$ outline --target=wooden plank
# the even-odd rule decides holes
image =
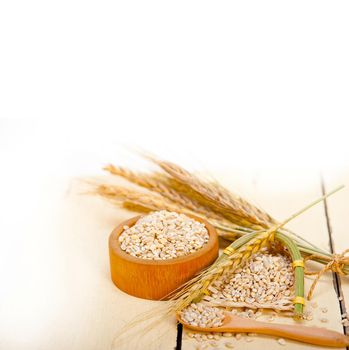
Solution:
[[[333,170],[324,172],[323,176],[324,188],[327,191],[339,185],[344,184],[346,187],[333,197],[327,200],[327,208],[329,219],[329,227],[333,245],[333,249],[335,253],[342,253],[344,250],[349,248],[348,229],[348,218],[349,210],[348,212],[349,194],[349,171],[344,171],[334,172]],[[341,311],[343,314],[348,312],[349,298],[349,278],[347,277],[337,275],[338,283],[338,291],[341,302]],[[349,329],[347,326],[345,330],[348,335],[349,333]]]
[[[143,336],[131,334],[125,343],[115,345],[115,336],[121,328],[139,314],[157,307],[163,303],[144,300],[129,296],[117,289],[111,281],[109,274],[108,237],[113,228],[121,221],[134,214],[118,209],[101,199],[74,193],[65,194],[67,184],[62,178],[54,179],[50,178],[44,187],[35,189],[35,197],[32,192],[22,192],[24,205],[18,203],[18,215],[30,209],[30,198],[42,197],[34,211],[30,211],[33,220],[27,220],[23,226],[13,225],[11,230],[6,227],[7,234],[14,237],[19,241],[25,240],[26,250],[19,250],[21,244],[17,243],[18,259],[22,259],[20,273],[12,278],[17,282],[8,286],[8,295],[4,295],[2,311],[0,315],[0,348],[9,350],[16,349],[58,349],[84,350],[93,349],[171,349],[175,348],[177,331],[175,319],[171,319],[161,323],[151,332]],[[141,325],[144,330],[147,323]]]
[[[275,170],[273,173],[269,172],[251,174],[238,172],[233,172],[217,177],[230,188],[249,198],[253,198],[256,203],[266,210],[278,220],[283,220],[293,213],[321,195],[320,179],[318,174],[306,172],[302,176],[284,171]],[[337,297],[333,287],[332,274],[328,274],[320,280],[312,300],[318,303],[318,308],[312,308],[308,303],[307,307],[313,310],[315,318],[311,321],[305,321],[303,324],[329,328],[340,332],[343,330],[340,321],[340,312]],[[320,204],[292,222],[287,226],[323,248],[329,250],[326,222],[323,206]],[[281,347],[273,337],[255,336],[252,342],[247,342],[245,337],[240,340],[222,337],[218,342],[218,347],[223,349],[225,342],[232,341],[235,349],[253,349],[260,348],[277,349]],[[303,344],[287,340],[286,349],[319,349],[320,347]],[[183,339],[183,350],[195,349],[199,344],[184,334]],[[273,322],[290,323],[295,323],[292,319],[279,317]],[[320,306],[329,308],[325,315],[320,311]],[[306,290],[308,290],[312,279],[306,278]],[[329,320],[326,324],[319,321],[324,316]]]
[[[115,336],[118,330],[143,312],[157,308],[162,302],[149,301],[130,296],[118,290],[111,280],[109,274],[109,262],[107,242],[111,230],[120,222],[135,214],[118,209],[98,198],[75,196],[74,198],[70,198],[64,209],[66,221],[65,240],[62,245],[69,244],[72,236],[74,236],[72,244],[78,249],[82,258],[80,266],[75,271],[70,273],[67,282],[76,288],[76,293],[84,286],[84,298],[90,307],[86,312],[85,324],[77,344],[76,349],[86,348],[87,344],[94,344],[90,349],[106,348],[115,341]],[[118,349],[173,349],[176,342],[176,324],[174,320],[168,320],[162,324],[158,324],[154,330],[143,336],[136,336],[132,332],[127,342],[115,343],[114,347]],[[84,271],[86,278],[81,279],[78,284],[74,283],[75,276],[80,270]],[[72,252],[65,257],[65,261],[71,258],[72,264],[76,264],[76,253]],[[82,224],[74,218],[86,216],[86,221]],[[148,323],[142,323],[140,328],[145,328]],[[78,314],[77,309],[74,314]]]

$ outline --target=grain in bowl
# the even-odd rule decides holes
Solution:
[[[202,218],[192,215],[187,215],[188,218],[192,219],[196,222],[201,223],[207,232],[208,240],[205,231],[202,232],[204,236],[200,243],[195,247],[186,251],[176,249],[173,259],[169,253],[168,258],[160,258],[155,259],[149,256],[145,258],[132,255],[126,251],[128,245],[121,247],[123,242],[119,242],[119,237],[129,228],[134,227],[145,216],[139,216],[133,217],[121,223],[115,227],[109,237],[109,251],[111,275],[112,280],[117,287],[123,291],[134,296],[154,300],[167,299],[170,293],[185,283],[196,275],[202,270],[213,263],[218,256],[218,237],[214,227]],[[143,254],[148,250],[146,246],[140,249]],[[182,241],[186,243],[187,249],[189,244],[184,240]],[[190,253],[191,250],[195,252]]]
[[[176,258],[194,253],[203,247],[209,241],[209,234],[204,224],[183,214],[163,210],[154,212],[139,219],[132,227],[124,226],[124,230],[118,238],[121,249],[126,253],[141,259],[158,260],[164,260]]]

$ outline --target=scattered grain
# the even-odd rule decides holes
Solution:
[[[199,344],[196,346],[196,350],[207,350],[208,348],[207,344]]]
[[[277,340],[280,345],[285,346],[286,344],[286,343],[285,339],[281,338],[280,338]]]
[[[311,308],[317,308],[318,306],[317,302],[314,301],[309,304],[313,307]]]
[[[196,347],[197,350],[207,350],[208,348],[208,344],[198,344]]]
[[[308,320],[308,321],[313,320],[313,314],[311,310],[306,309],[303,313],[303,319]]]
[[[347,319],[343,319],[341,322],[344,327],[348,327],[349,325],[349,320]]]

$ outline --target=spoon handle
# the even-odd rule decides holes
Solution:
[[[278,336],[312,344],[333,347],[344,347],[349,345],[349,336],[347,336],[338,332],[318,327],[311,327],[299,325],[273,324],[264,322],[251,321],[249,324],[241,325],[242,330],[238,330],[239,327],[232,326],[230,331],[251,332],[264,334]]]

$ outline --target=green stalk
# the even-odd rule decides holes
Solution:
[[[280,230],[285,232],[283,233],[292,234],[290,235],[294,236],[294,240],[299,242],[301,244],[302,244],[301,242],[303,242],[307,244],[307,245],[311,247],[315,250],[321,252],[326,252],[309,241],[287,228],[283,228]]]
[[[287,248],[293,261],[303,259],[299,249],[297,245],[291,238],[280,232],[276,232],[275,237],[278,240]],[[295,296],[304,298],[304,268],[297,266],[295,269]],[[303,304],[299,303],[295,303],[294,308],[296,318],[300,318],[303,313]]]
[[[293,239],[294,241],[297,245],[302,255],[302,256],[306,257],[307,256],[316,255],[316,257],[314,257],[310,260],[326,265],[331,259],[332,261],[332,254],[323,250],[319,248],[316,248],[310,247],[301,243],[298,239]],[[349,266],[347,265],[343,267],[343,272],[347,275],[349,275]],[[246,232],[242,232],[242,230],[238,229],[241,233],[241,235],[239,239],[246,236]],[[250,230],[250,233],[256,233],[259,231],[256,231]],[[229,236],[225,236],[224,239],[229,240]],[[283,234],[289,237],[289,235],[285,233]],[[283,233],[281,231],[281,230],[277,232]],[[235,236],[234,239],[236,240]]]
[[[252,233],[247,234],[243,236],[242,236],[231,243],[228,247],[234,249],[232,250],[236,250],[238,249],[249,241],[258,234],[255,232]],[[212,265],[212,267],[217,264],[223,260],[227,258],[228,255],[223,253],[223,254],[220,255]]]

